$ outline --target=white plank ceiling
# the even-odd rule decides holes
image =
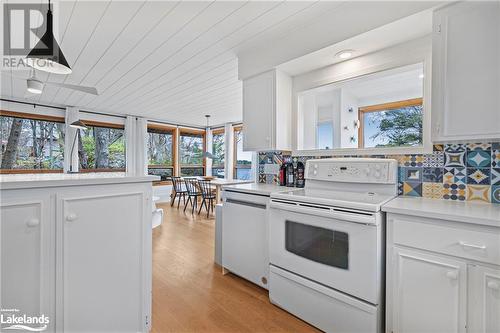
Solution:
[[[291,1],[227,2],[190,1],[186,2],[146,1],[60,1],[54,9],[58,22],[58,40],[65,55],[73,70],[72,74],[66,76],[37,72],[37,76],[44,81],[97,86],[100,96],[89,95],[63,88],[45,87],[41,96],[26,93],[26,81],[12,76],[2,69],[1,86],[1,97],[25,100],[41,104],[78,106],[83,109],[110,113],[135,115],[172,122],[204,126],[206,113],[212,115],[211,124],[219,124],[241,120],[242,90],[237,75],[237,54],[255,46],[268,42],[270,48],[274,39],[290,33],[295,29],[314,23],[316,17],[354,5],[361,6],[356,2]],[[17,75],[28,77],[28,71],[15,71]],[[382,11],[384,6],[391,6],[390,2],[381,4]]]

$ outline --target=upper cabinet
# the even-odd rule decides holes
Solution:
[[[291,100],[292,82],[290,77],[280,71],[272,70],[250,78],[243,81],[243,149],[247,151],[270,150],[291,150]]]
[[[486,139],[500,138],[500,2],[462,2],[453,4],[435,11],[433,19],[432,127],[432,141],[457,140]]]

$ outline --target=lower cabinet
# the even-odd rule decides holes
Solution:
[[[396,248],[393,255],[393,273],[394,284],[392,288],[394,293],[394,304],[393,310],[394,320],[393,332],[464,332],[466,324],[466,263],[459,261],[433,255],[423,254],[416,251]]]
[[[493,333],[500,332],[500,269],[494,269],[482,266],[472,264],[468,266],[469,282],[469,309],[468,332],[479,333]]]
[[[50,214],[50,198],[47,194],[39,197],[16,197],[6,201],[2,199],[0,210],[0,309],[18,310],[20,312],[2,311],[2,315],[6,317],[12,314],[25,314],[29,316],[38,316],[42,314],[49,318],[49,322],[44,332],[54,332],[54,317],[55,306],[54,291],[55,265],[53,236],[54,224]],[[11,325],[2,323],[2,329]]]
[[[48,332],[149,332],[151,324],[151,183],[137,183],[13,190],[2,190],[0,200],[0,308],[15,311],[2,311],[3,318],[10,316],[49,317],[48,325],[26,325]],[[2,323],[1,331],[9,325]]]
[[[497,256],[500,251],[500,229],[491,227],[422,218],[396,214],[388,214],[387,223],[386,326],[386,331],[396,333],[453,333],[457,332],[488,333],[500,333],[500,263]],[[491,242],[491,237],[496,238],[498,242]]]

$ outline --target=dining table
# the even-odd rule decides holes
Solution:
[[[202,176],[196,176],[194,177],[182,177],[183,179],[196,178],[194,179],[205,180],[210,180],[210,185],[215,188],[216,199],[216,203],[220,203],[222,200],[221,194],[222,192],[222,187],[228,185],[245,184],[254,182],[254,180],[246,180],[234,179],[214,178],[210,178]]]

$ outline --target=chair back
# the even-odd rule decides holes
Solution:
[[[210,183],[211,183],[210,180],[198,180],[198,184],[199,186],[203,197],[208,197],[212,196],[212,193]]]
[[[181,192],[185,191],[185,190],[182,185],[183,180],[179,177],[171,177],[173,185],[175,192]]]
[[[197,181],[195,178],[187,178],[184,180],[186,187],[187,191],[189,195],[197,195],[201,194],[201,192],[198,186]]]

